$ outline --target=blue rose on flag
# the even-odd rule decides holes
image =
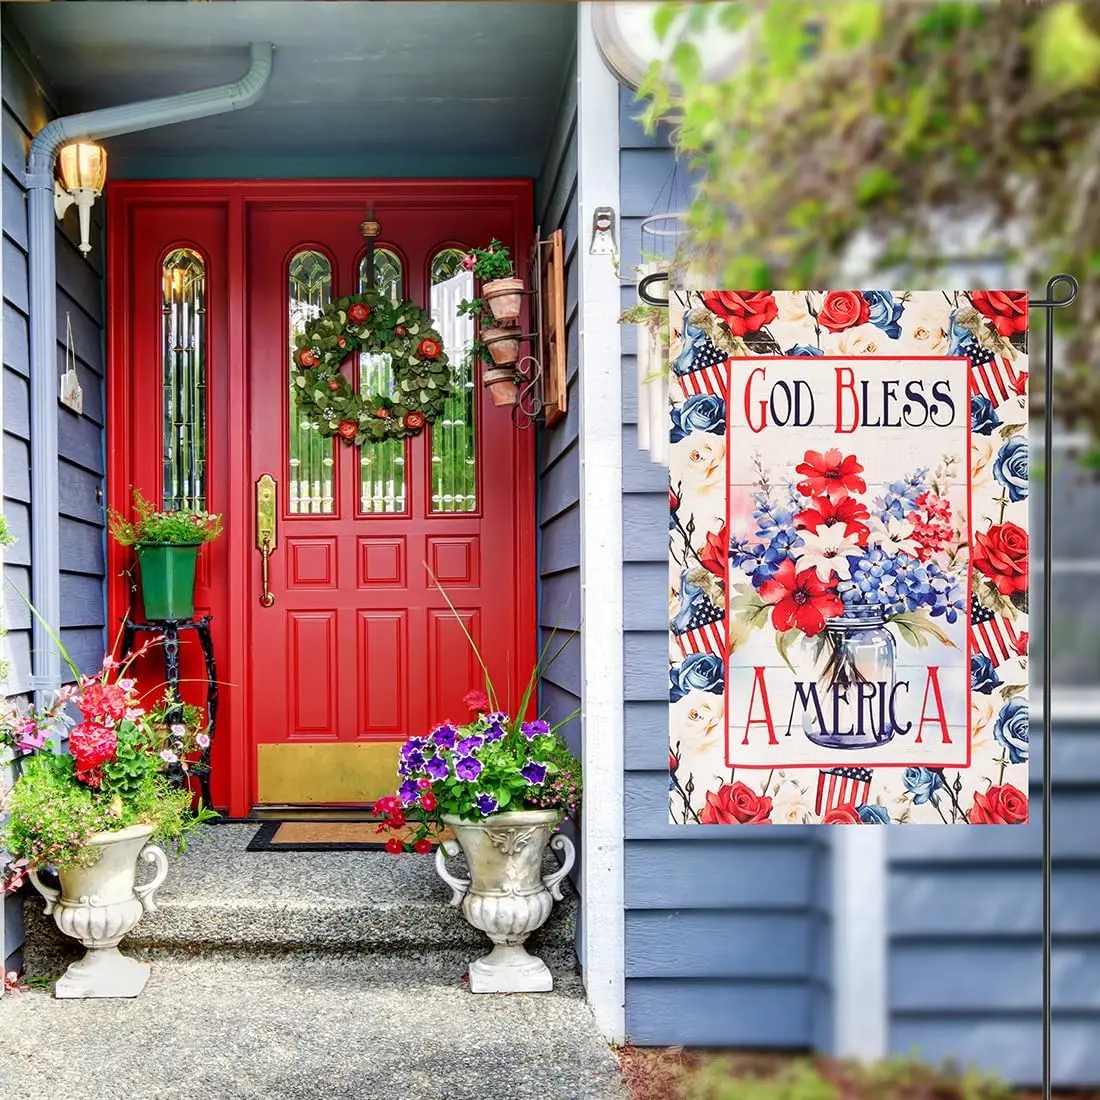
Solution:
[[[692,691],[703,691],[721,695],[725,687],[723,662],[717,655],[706,653],[693,653],[686,656],[680,665],[670,669],[670,703],[678,702]]]
[[[857,807],[856,812],[862,824],[889,824],[889,815],[887,810],[883,807],[879,805],[872,805],[868,804]]]
[[[989,695],[1004,683],[998,675],[991,659],[983,653],[972,653],[970,666],[971,670],[972,690],[977,693]]]
[[[910,767],[905,769],[903,779],[904,787],[912,796],[914,804],[919,805],[926,802],[931,802],[934,806],[938,801],[938,792],[946,787],[942,772],[922,767]]]
[[[973,433],[983,435],[991,435],[994,430],[1001,426],[1002,422],[998,416],[990,399],[984,395],[979,394],[971,397],[971,425]]]
[[[719,396],[704,393],[692,395],[679,408],[675,408],[670,412],[673,425],[670,436],[671,443],[680,442],[694,432],[703,431],[724,436],[726,429],[726,402]]]
[[[901,335],[900,319],[904,311],[904,304],[896,301],[890,291],[872,290],[862,292],[869,307],[868,321],[880,329],[891,339],[899,339]]]
[[[1026,499],[1028,494],[1028,446],[1027,439],[1020,435],[1014,435],[1003,444],[993,465],[993,473],[995,478],[1007,491],[1009,501],[1015,503]]]
[[[787,350],[784,354],[789,357],[810,357],[823,356],[825,352],[821,349],[813,346],[800,344],[796,344]]]
[[[1025,699],[1016,698],[1008,702],[1001,710],[994,724],[994,739],[1007,750],[1009,763],[1016,764],[1027,762],[1029,758],[1029,706]]]

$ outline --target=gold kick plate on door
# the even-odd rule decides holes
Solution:
[[[266,608],[273,606],[275,599],[269,588],[269,558],[277,543],[277,485],[271,474],[263,474],[256,483],[256,532],[257,546],[262,555],[261,570],[262,592],[260,598],[261,605]]]

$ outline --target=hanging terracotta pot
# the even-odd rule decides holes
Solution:
[[[489,390],[491,400],[494,406],[501,407],[517,404],[518,389],[514,369],[509,368],[485,368],[482,373],[483,383]]]
[[[515,328],[491,328],[482,330],[481,339],[486,345],[494,363],[499,366],[510,366],[517,361],[519,354],[519,330]]]
[[[492,280],[482,287],[482,296],[489,306],[494,318],[499,322],[514,323],[518,321],[521,309],[524,284],[521,279],[513,278]]]

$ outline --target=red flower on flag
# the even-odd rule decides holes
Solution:
[[[836,333],[869,322],[870,305],[859,291],[830,291],[826,295],[817,319],[831,332]]]
[[[706,307],[724,321],[734,335],[741,336],[758,331],[775,320],[779,312],[772,291],[741,292],[711,291],[702,293],[701,297]]]
[[[820,526],[829,527],[843,525],[845,535],[857,537],[861,546],[865,545],[871,531],[863,521],[870,518],[869,510],[864,504],[852,497],[845,495],[834,501],[825,496],[815,497],[810,507],[796,514],[794,520],[796,527],[817,534]]]
[[[850,493],[866,493],[866,482],[858,475],[865,470],[854,455],[844,456],[839,449],[834,448],[825,452],[807,451],[803,462],[796,467],[796,473],[803,475],[805,479],[797,485],[798,492],[812,497],[827,496],[834,501]]]
[[[1029,541],[1027,532],[1015,523],[1007,522],[989,528],[987,532],[974,532],[971,554],[973,566],[991,580],[1001,594],[1007,596],[1028,590],[1028,561]]]
[[[983,316],[992,321],[998,333],[1004,337],[1009,337],[1015,333],[1025,332],[1028,327],[1028,294],[1024,291],[973,291],[970,295],[973,305]]]
[[[722,785],[719,790],[706,792],[706,802],[700,814],[700,821],[704,824],[771,824],[772,801],[770,797],[758,795],[743,782]]]
[[[842,614],[843,605],[835,590],[822,581],[813,567],[796,573],[794,561],[785,559],[773,577],[765,581],[757,591],[764,603],[772,606],[772,624],[780,634],[794,628],[811,637],[819,633],[824,629],[827,618]]]
[[[729,554],[729,544],[728,529],[723,525],[717,533],[712,532],[707,534],[704,548],[700,556],[701,563],[709,572],[720,578],[725,578]]]
[[[1028,819],[1028,805],[1026,796],[1017,788],[1009,783],[1002,786],[992,786],[985,793],[975,792],[974,803],[969,815],[970,824],[1025,824]]]

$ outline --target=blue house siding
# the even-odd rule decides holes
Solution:
[[[575,59],[569,64],[557,113],[557,122],[535,190],[535,220],[544,240],[558,227],[563,231],[565,260],[567,379],[567,415],[551,429],[537,431],[538,486],[538,607],[540,646],[544,646],[555,629],[565,634],[580,629],[580,513],[579,376],[577,142],[577,80]],[[542,681],[540,704],[551,724],[561,722],[580,707],[581,693],[580,635],[576,635],[567,644]],[[575,720],[562,730],[574,753],[581,753],[581,725]],[[577,926],[577,955],[583,957],[583,927]],[[565,642],[564,635],[552,644],[551,655]],[[570,830],[570,836],[579,845],[577,830]]]
[[[643,1045],[678,1044],[809,1049],[830,1044],[829,843],[825,832],[784,827],[776,830],[690,829],[666,825],[668,790],[667,759],[668,604],[667,593],[667,472],[637,448],[636,332],[630,325],[623,332],[623,458],[625,777],[626,1030],[629,1041]],[[647,137],[633,117],[640,111],[625,88],[620,99],[620,211],[621,272],[629,280],[642,257],[642,222],[648,215],[680,209],[686,197],[684,171],[673,174],[674,160],[666,136]],[[635,287],[623,285],[623,308],[635,303]]]
[[[1038,1084],[1041,1079],[1041,789],[1040,728],[1033,727],[1032,822],[1019,829],[891,830],[889,873],[891,1050],[896,1053],[979,1064],[1018,1084]],[[1100,814],[1100,728],[1057,721],[1053,732],[1052,891],[1053,943],[1053,1071],[1058,1086],[1095,1085],[1100,1079],[1100,907],[1100,852],[1096,822]]]
[[[83,415],[58,405],[61,568],[61,635],[66,648],[84,670],[97,668],[103,655],[105,618],[103,510],[97,495],[103,483],[103,377],[104,373],[101,203],[93,209],[92,250],[87,261],[79,254],[76,217],[73,212],[57,228],[57,376],[65,369],[66,317],[71,324],[77,369],[83,390]],[[31,491],[28,330],[28,269],[26,209],[23,182],[26,152],[32,136],[54,113],[47,94],[24,60],[26,54],[19,41],[4,33],[2,70],[3,302],[3,509],[17,542],[4,553],[5,579],[29,597],[31,590]],[[12,695],[27,692],[32,671],[30,612],[9,590],[6,597],[7,653],[13,667],[3,690]],[[4,928],[5,960],[22,945],[22,926],[15,898],[7,898]]]

